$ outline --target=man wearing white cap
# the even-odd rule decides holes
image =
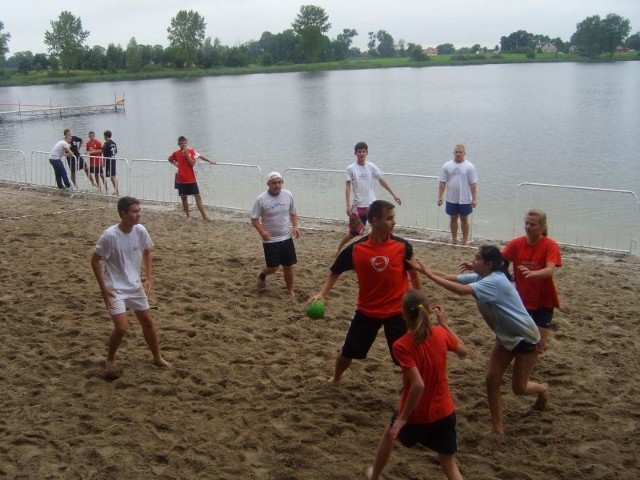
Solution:
[[[258,288],[264,288],[267,275],[276,272],[279,266],[282,264],[288,296],[294,297],[294,276],[293,265],[297,263],[297,259],[292,234],[292,226],[294,238],[299,238],[298,218],[291,192],[283,188],[283,176],[275,171],[268,174],[267,179],[268,189],[256,198],[251,213],[251,222],[262,238],[266,264],[258,276]]]

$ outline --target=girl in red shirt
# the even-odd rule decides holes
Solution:
[[[408,332],[393,344],[393,352],[402,367],[403,391],[398,408],[384,432],[377,451],[373,466],[369,467],[366,473],[368,479],[373,480],[378,479],[389,459],[396,437],[404,445],[410,448],[419,443],[437,452],[442,470],[448,479],[462,480],[455,458],[457,446],[455,410],[446,375],[446,357],[449,350],[461,357],[466,356],[467,350],[463,343],[448,327],[444,307],[437,305],[433,309],[439,325],[432,326],[429,318],[430,310],[427,296],[422,290],[412,289],[403,295],[402,315],[407,325]]]

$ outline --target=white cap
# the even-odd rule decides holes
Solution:
[[[274,179],[278,178],[282,180],[284,180],[283,179],[282,175],[278,172],[277,171],[273,171],[269,173],[267,177],[267,182],[268,182]]]

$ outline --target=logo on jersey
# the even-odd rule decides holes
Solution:
[[[376,256],[371,258],[371,263],[373,267],[377,272],[381,272],[385,270],[389,263],[389,259],[388,257],[380,256]]]

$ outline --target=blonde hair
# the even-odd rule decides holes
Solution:
[[[536,217],[543,228],[542,235],[546,238],[548,235],[547,216],[545,212],[539,209],[530,209],[525,215],[528,216]]]
[[[426,293],[420,290],[414,289],[410,289],[404,295],[402,300],[403,316],[407,325],[407,329],[412,333],[416,343],[421,343],[431,334],[431,323],[429,317],[429,302]]]

